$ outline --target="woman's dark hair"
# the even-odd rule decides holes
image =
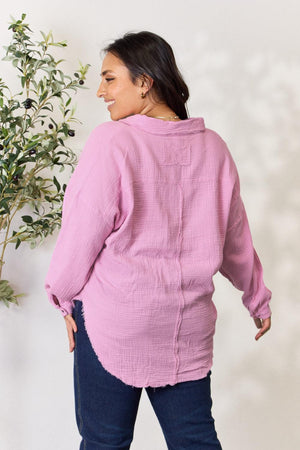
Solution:
[[[185,104],[189,97],[189,90],[177,66],[172,48],[163,38],[154,33],[147,31],[142,31],[137,33],[129,32],[125,33],[123,37],[117,39],[102,50],[105,52],[110,52],[123,61],[130,73],[132,82],[135,83],[136,79],[144,74],[150,76],[153,80],[153,88],[159,99],[163,101],[182,119],[189,118]]]

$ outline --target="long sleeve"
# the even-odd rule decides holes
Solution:
[[[269,306],[272,293],[265,285],[263,279],[263,271],[261,263],[254,247],[244,204],[240,195],[240,184],[238,175],[236,171],[236,179],[230,208],[228,224],[223,251],[223,261],[219,272],[224,276],[238,289],[244,292],[242,296],[243,303],[248,310],[251,317],[258,317],[262,319],[270,317],[271,313]]]
[[[62,219],[61,228],[56,243],[45,282],[45,286],[50,302],[65,315],[71,313],[74,305],[73,301],[89,279],[95,261],[102,249],[105,239],[113,231],[115,217],[118,211],[119,170],[111,149],[111,140],[97,127],[90,135],[86,143],[78,163],[68,183],[65,193],[62,210]]]

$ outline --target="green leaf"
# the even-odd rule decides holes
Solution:
[[[67,41],[65,41],[67,40],[55,43],[53,42],[49,43],[49,45],[53,46],[62,47],[66,47],[67,45]]]
[[[47,97],[48,93],[48,92],[46,89],[44,92],[39,98],[40,103]]]
[[[16,299],[15,298],[13,289],[12,289],[7,280],[0,280],[0,300],[4,302],[7,305],[5,306],[9,306],[9,302],[13,302],[14,303]]]
[[[24,222],[27,223],[32,223],[33,221],[32,217],[27,215],[23,215],[25,216],[21,216]]]
[[[56,128],[57,130],[57,124],[53,118],[51,116],[50,119],[52,121]]]
[[[57,180],[57,179],[54,175],[53,180],[53,181],[56,187],[58,192],[60,191],[61,187],[58,181]]]
[[[4,202],[2,203],[1,206],[4,210],[6,212],[4,213],[10,214],[10,210],[8,204],[5,202],[3,200],[4,200],[6,199],[1,200]]]
[[[42,31],[39,32],[42,34],[42,35],[44,39],[45,40],[46,40],[46,36],[44,32]]]
[[[26,150],[29,150],[36,147],[39,143],[40,142],[31,142],[26,148]]]
[[[45,106],[44,106],[40,109],[43,110],[41,109],[45,110],[43,109],[53,112],[53,107],[51,104],[51,107]]]

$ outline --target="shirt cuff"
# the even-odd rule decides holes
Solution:
[[[69,314],[72,314],[73,309],[75,305],[73,300],[69,301],[59,301],[55,295],[54,294],[48,293],[48,296],[50,301],[54,306],[56,308],[60,310],[63,316],[65,316]]]

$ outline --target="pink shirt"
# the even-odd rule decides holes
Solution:
[[[157,387],[205,377],[212,366],[214,332],[217,313],[212,298],[214,290],[213,275],[220,271],[238,289],[243,291],[242,300],[252,317],[266,318],[271,315],[269,304],[272,293],[264,284],[262,266],[254,248],[243,202],[241,198],[238,171],[226,144],[217,133],[205,127],[203,118],[191,118],[177,122],[165,121],[138,114],[120,120],[102,123],[91,132],[75,169],[67,185],[63,204],[62,223],[45,282],[45,288],[52,303],[65,315],[72,312],[75,298],[82,301],[86,329],[94,350],[105,369],[128,385],[139,387]]]

